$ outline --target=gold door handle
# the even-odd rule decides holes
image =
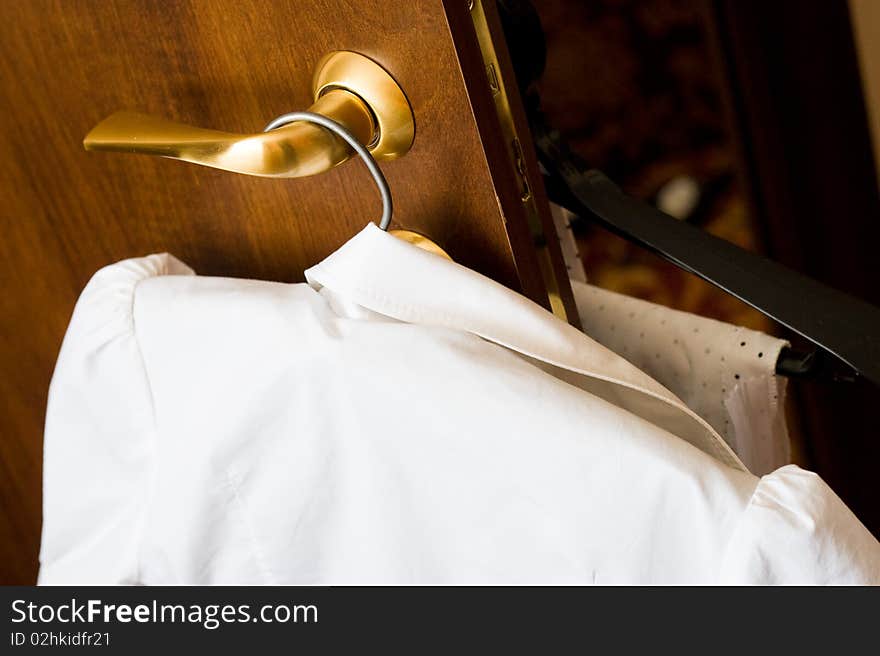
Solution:
[[[268,177],[301,177],[323,172],[349,159],[354,152],[344,141],[328,130],[312,123],[297,122],[266,132],[250,134],[237,134],[195,127],[137,113],[119,112],[110,116],[93,128],[82,142],[87,150],[129,152],[167,157],[244,174]],[[382,67],[363,55],[346,51],[336,51],[325,56],[316,68],[313,80],[314,103],[308,111],[326,116],[340,123],[368,148],[376,159],[392,159],[407,153],[414,139],[414,117],[407,98],[396,82]]]

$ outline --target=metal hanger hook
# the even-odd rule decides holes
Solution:
[[[340,123],[323,115],[306,111],[297,111],[284,114],[274,119],[264,129],[264,133],[297,121],[304,121],[314,123],[328,129],[345,141],[361,158],[372,176],[381,196],[383,207],[382,214],[379,224],[380,229],[387,231],[391,223],[393,207],[390,188],[384,175],[372,155],[366,147],[358,141],[356,137]]]

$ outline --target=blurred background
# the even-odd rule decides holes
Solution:
[[[880,305],[880,268],[877,264],[880,208],[874,152],[880,130],[880,3],[875,0],[821,0],[817,2],[734,0],[533,0],[547,39],[547,66],[540,84],[541,103],[549,121],[590,165],[603,171],[628,192],[738,245],[767,255],[828,284]],[[880,464],[880,442],[874,436],[873,407],[880,402],[880,393],[866,384],[791,382],[788,413],[796,462],[820,472],[874,533],[880,537],[880,498],[874,469]],[[646,251],[587,223],[576,232],[590,283],[679,309],[787,337],[796,345],[807,345],[750,307]]]
[[[562,132],[573,149],[632,194],[655,203],[683,210],[680,216],[748,249],[760,250],[759,228],[748,212],[745,196],[737,178],[737,159],[723,100],[724,89],[711,48],[705,6],[692,0],[592,1],[539,0],[536,4],[548,40],[548,64],[540,87],[545,109],[552,124]],[[645,251],[600,229],[580,232],[580,244],[592,281],[600,286],[681,309],[766,331],[773,325],[751,308]]]

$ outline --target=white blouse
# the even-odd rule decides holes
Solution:
[[[623,359],[519,295],[465,268],[404,243],[371,225],[307,274],[308,285],[200,277],[168,254],[128,260],[98,271],[82,294],[66,335],[51,386],[45,436],[44,517],[40,583],[721,583],[880,583],[880,545],[818,476],[790,465],[759,479],[748,472],[719,434],[670,392]]]

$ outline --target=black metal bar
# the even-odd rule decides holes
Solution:
[[[838,379],[854,379],[857,373],[876,384],[880,384],[880,309],[804,276],[759,255],[752,253],[665,213],[625,194],[601,172],[586,169],[539,121],[533,121],[532,127],[550,199],[577,215],[595,221],[615,233],[656,253],[738,298],[809,340],[835,358],[820,353],[815,358],[803,358],[803,363],[781,362],[782,370],[799,376],[812,371]]]

